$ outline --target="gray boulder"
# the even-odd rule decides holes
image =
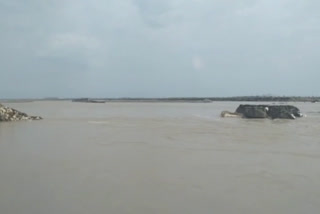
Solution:
[[[268,116],[273,119],[280,118],[294,119],[296,118],[303,117],[303,115],[297,107],[289,105],[280,105],[276,106],[269,106],[268,112]]]
[[[243,118],[267,118],[274,119],[278,118],[285,119],[294,119],[303,116],[298,108],[294,106],[288,105],[240,105],[236,110],[235,114],[242,115]],[[226,114],[221,114],[222,117],[229,116]]]
[[[15,109],[4,106],[1,103],[0,106],[0,122],[16,121],[27,120],[41,120],[42,118],[38,116],[29,116],[25,113],[15,110]]]
[[[243,117],[250,118],[267,118],[268,116],[267,112],[268,108],[267,106],[263,105],[241,105],[236,109],[236,113],[239,113],[243,115]]]

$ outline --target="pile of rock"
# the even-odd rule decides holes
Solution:
[[[285,119],[295,119],[299,117],[303,117],[303,116],[298,108],[294,106],[290,105],[241,105],[235,110],[237,111],[233,113],[231,112],[224,111],[221,113],[221,117],[232,117],[253,118],[263,118],[278,119],[276,118]]]
[[[29,120],[41,120],[42,118],[38,116],[29,116],[26,114],[22,112],[20,112],[14,109],[7,107],[6,107],[1,104],[0,105],[0,122],[14,121]]]

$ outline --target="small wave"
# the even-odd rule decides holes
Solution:
[[[320,114],[320,111],[308,111],[310,112],[306,112],[309,114]]]
[[[203,120],[218,121],[222,118],[219,117],[214,115],[211,116],[207,115],[203,115],[193,114],[192,116],[196,118],[203,119]]]
[[[109,124],[109,121],[88,121],[89,124]]]

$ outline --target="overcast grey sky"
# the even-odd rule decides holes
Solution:
[[[188,96],[223,96],[272,94],[277,95],[301,95],[320,96],[320,0],[137,0],[0,0],[0,98],[35,97],[57,96],[62,97],[165,97]]]

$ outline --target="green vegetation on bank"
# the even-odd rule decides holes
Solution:
[[[320,102],[320,97],[310,96],[236,96],[232,97],[181,97],[159,98],[53,98],[31,99],[0,99],[1,102],[21,102],[44,101],[57,101],[70,100],[78,102],[100,103],[109,102],[205,102],[223,101],[254,102]]]

